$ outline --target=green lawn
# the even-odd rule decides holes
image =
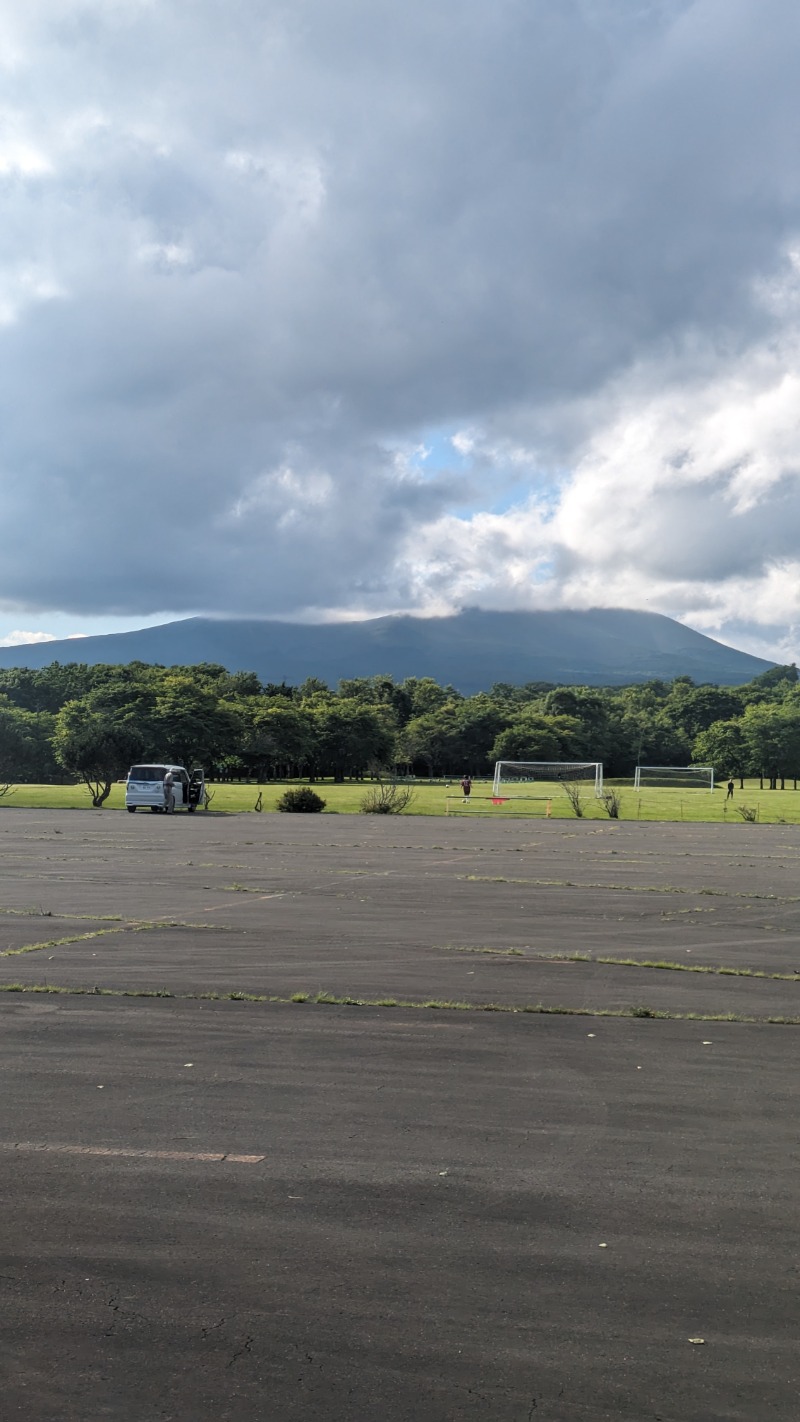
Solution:
[[[744,822],[738,807],[745,806],[754,810],[760,823],[800,823],[800,792],[760,790],[758,780],[748,781],[743,791],[737,787],[732,801],[726,801],[724,786],[712,792],[705,790],[649,789],[636,794],[631,782],[612,782],[622,796],[621,818],[651,821]],[[464,803],[457,780],[449,784],[420,782],[415,788],[414,801],[406,814],[507,818],[545,818],[549,807],[551,818],[570,819],[573,813],[561,786],[525,786],[532,798],[511,798],[500,806],[492,803],[490,781],[474,781],[471,801]],[[90,798],[83,784],[70,786],[19,785],[0,800],[0,809],[18,807],[91,809]],[[253,811],[260,789],[264,811],[274,810],[287,785],[213,784],[211,811],[229,813]],[[370,782],[336,785],[328,781],[317,783],[314,788],[326,802],[326,813],[358,813]],[[584,818],[608,820],[604,809],[587,786],[583,800]],[[124,809],[124,783],[115,784],[104,809],[120,810]]]

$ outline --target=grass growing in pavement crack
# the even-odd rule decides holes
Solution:
[[[667,960],[654,960],[602,955],[593,955],[579,951],[571,952],[548,952],[528,954],[517,948],[502,949],[478,946],[442,945],[443,951],[470,954],[518,957],[529,963],[571,962],[596,964],[619,967],[629,967],[710,975],[722,975],[779,981],[800,982],[800,972],[781,973],[736,966],[689,964]]]
[[[0,957],[5,958],[13,956],[21,956],[26,954],[66,945],[88,941],[125,932],[142,932],[153,926],[149,924],[124,924],[118,927],[89,931],[33,943],[10,949],[0,951]]]
[[[587,1018],[632,1018],[676,1021],[733,1022],[748,1025],[800,1025],[800,1017],[776,1015],[753,1017],[738,1013],[673,1012],[641,1005],[615,1009],[536,1004],[513,1005],[490,1002],[478,1003],[432,999],[419,1001],[390,998],[367,998],[321,992],[310,994],[299,992],[289,996],[236,992],[175,993],[167,989],[122,989],[78,987],[49,984],[0,984],[0,993],[39,994],[74,996],[98,996],[114,998],[167,998],[177,1001],[211,1001],[277,1005],[322,1005],[427,1011],[463,1012],[481,1014],[577,1016]]]
[[[454,876],[457,880],[471,882],[513,884],[531,887],[563,887],[625,893],[652,895],[656,894],[688,896],[692,895],[739,899],[751,901],[765,901],[775,904],[794,904],[800,902],[800,896],[790,896],[749,892],[740,892],[704,887],[694,888],[671,885],[637,885],[617,883],[575,882],[575,881],[461,874]]]
[[[0,917],[20,917],[31,918],[36,917],[61,918],[76,922],[88,921],[93,922],[124,922],[124,916],[120,914],[108,914],[100,915],[77,913],[47,909],[40,907],[29,907],[20,909],[10,908],[0,908]]]
[[[0,958],[19,956],[52,948],[69,945],[124,933],[140,933],[179,927],[200,931],[208,931],[215,926],[208,923],[196,924],[170,919],[151,921],[127,921],[113,928],[99,929],[37,942],[10,949],[0,950]]]

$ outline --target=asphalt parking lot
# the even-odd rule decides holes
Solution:
[[[0,814],[0,987],[0,996],[3,1103],[0,1145],[6,1210],[0,1265],[4,1416],[34,1419],[367,1419],[683,1422],[797,1417],[797,1027],[778,1023],[798,1016],[800,839],[791,827],[478,822],[324,816],[150,817],[5,809]],[[372,1005],[289,1001],[322,994]]]

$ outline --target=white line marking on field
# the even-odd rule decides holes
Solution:
[[[89,1146],[74,1144],[27,1142],[0,1142],[0,1150],[12,1152],[41,1153],[109,1158],[121,1158],[197,1162],[227,1162],[247,1164],[257,1164],[264,1161],[265,1155],[256,1155],[214,1152],[191,1152],[118,1147]]]

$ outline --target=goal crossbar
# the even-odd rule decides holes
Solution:
[[[645,785],[649,782],[653,788],[681,788],[685,789],[698,788],[714,790],[714,770],[712,766],[702,765],[676,766],[662,766],[636,765],[633,789],[640,790],[643,786],[643,777]]]
[[[498,761],[495,765],[493,783],[493,796],[497,797],[501,792],[506,793],[515,786],[524,788],[534,784],[554,784],[582,782],[592,783],[595,795],[599,798],[603,792],[603,765],[599,762],[513,761]]]

